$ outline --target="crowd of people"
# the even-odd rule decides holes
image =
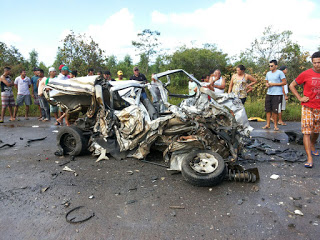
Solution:
[[[57,106],[48,102],[44,95],[44,90],[47,84],[53,79],[62,80],[68,80],[77,77],[78,73],[76,70],[71,71],[68,66],[60,65],[59,68],[59,73],[57,76],[57,71],[52,66],[49,69],[47,78],[43,70],[34,66],[33,71],[34,75],[30,78],[26,74],[26,70],[21,70],[19,76],[13,81],[11,78],[11,67],[5,67],[3,74],[0,79],[1,85],[1,97],[2,105],[0,123],[3,123],[7,107],[8,108],[10,117],[9,121],[21,121],[17,116],[19,107],[25,104],[24,119],[29,121],[29,112],[32,101],[37,107],[39,114],[38,120],[45,122],[50,121],[51,117],[51,113],[55,118],[55,125],[63,125],[63,120],[65,120],[65,124],[69,127],[68,114]],[[123,75],[123,73],[120,69],[117,73],[118,77],[116,79],[112,79],[110,71],[99,71],[95,74],[94,69],[89,67],[87,76],[100,75],[103,80],[108,81],[116,81],[127,80]],[[145,75],[140,72],[138,67],[134,67],[133,74],[129,80],[147,81]],[[13,86],[17,89],[16,101],[13,92]],[[141,97],[146,98],[147,96],[145,92],[143,92]],[[52,94],[55,90],[51,90],[47,87],[47,91],[51,91]]]
[[[3,123],[6,110],[8,108],[10,117],[9,121],[14,121],[18,120],[17,115],[19,107],[25,104],[25,120],[29,120],[29,107],[32,103],[31,96],[34,100],[34,104],[38,106],[39,114],[38,120],[46,122],[50,120],[51,112],[56,120],[55,125],[62,125],[64,118],[66,125],[69,125],[68,116],[62,109],[50,104],[43,95],[43,91],[45,87],[52,79],[65,80],[77,77],[77,71],[71,71],[68,66],[60,65],[58,77],[54,67],[49,67],[49,76],[45,78],[45,74],[43,70],[35,67],[33,70],[34,74],[31,78],[27,77],[25,70],[21,70],[20,75],[13,81],[11,78],[11,71],[10,67],[5,67],[4,72],[0,79],[1,83],[1,94],[2,106],[0,123]],[[313,162],[312,156],[318,156],[320,152],[315,149],[315,144],[318,138],[320,130],[320,51],[314,53],[311,57],[313,68],[303,72],[291,83],[289,87],[292,92],[302,104],[301,128],[304,136],[303,140],[308,159],[304,167],[313,168]],[[282,113],[286,108],[288,89],[286,77],[288,70],[287,66],[281,66],[278,70],[278,64],[276,60],[269,61],[269,70],[265,76],[267,92],[265,99],[266,125],[261,128],[270,130],[272,121],[274,125],[274,131],[279,131],[278,125],[287,125],[283,120]],[[248,92],[253,90],[253,85],[257,83],[256,79],[245,72],[246,68],[242,65],[236,66],[236,73],[232,76],[227,93],[233,93],[245,104]],[[216,69],[212,73],[201,79],[202,85],[217,93],[224,93],[226,86],[226,80],[222,75],[220,70]],[[118,81],[127,80],[124,76],[122,71],[118,70],[116,79],[112,79],[110,71],[98,71],[96,75],[100,75],[104,81]],[[138,67],[134,67],[130,80],[147,81],[145,75],[140,72]],[[190,79],[189,84],[189,94],[194,95],[197,90],[197,84]],[[303,85],[303,96],[301,97],[296,88],[297,85]],[[87,77],[95,75],[93,68],[89,68]],[[142,101],[148,96],[144,90],[141,95]],[[13,87],[17,88],[16,102],[13,93]],[[156,81],[153,77],[151,83]]]

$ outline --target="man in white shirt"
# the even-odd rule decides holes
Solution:
[[[69,68],[67,66],[64,66],[63,68],[62,66],[61,73],[58,75],[57,80],[68,80],[70,78],[69,73],[71,72]]]
[[[24,70],[23,69],[20,73],[21,75],[15,79],[14,84],[18,91],[16,102],[16,105],[14,111],[14,116],[13,118],[15,121],[19,107],[25,103],[26,107],[25,116],[25,120],[29,120],[28,115],[29,111],[29,107],[31,104],[31,98],[29,89],[31,85],[31,81],[29,77],[26,76],[26,71]]]
[[[225,82],[226,82],[224,77],[221,76],[221,71],[218,69],[216,69],[213,74],[210,78],[210,83],[216,93],[224,93],[225,85],[226,85]]]

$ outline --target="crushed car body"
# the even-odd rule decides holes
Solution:
[[[199,186],[213,186],[225,179],[231,180],[253,182],[260,178],[257,169],[248,171],[238,164],[238,154],[243,146],[242,138],[249,136],[252,128],[249,124],[245,110],[240,100],[233,94],[217,94],[206,87],[202,87],[200,82],[190,74],[181,69],[159,73],[154,75],[155,80],[152,84],[133,80],[117,81],[105,81],[99,76],[81,77],[68,80],[51,80],[46,88],[52,90],[45,96],[51,104],[57,104],[70,114],[82,112],[85,117],[77,119],[74,126],[61,128],[57,136],[57,144],[61,154],[78,155],[89,151],[98,157],[97,161],[108,159],[110,155],[116,159],[128,158],[145,159],[152,149],[163,152],[163,159],[167,165],[169,170],[181,171],[185,179],[192,184]],[[198,91],[193,95],[175,94],[170,92],[168,87],[171,83],[171,77],[176,74],[182,74],[196,83]],[[170,104],[168,98],[184,98],[178,106]],[[143,98],[141,94],[148,90],[152,98]],[[158,94],[154,91],[156,86]]]

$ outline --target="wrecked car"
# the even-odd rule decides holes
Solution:
[[[154,75],[155,82],[149,83],[131,80],[121,81],[105,81],[99,76],[92,76],[82,77],[66,80],[51,80],[46,88],[54,90],[45,95],[50,103],[57,104],[70,115],[82,113],[82,117],[76,120],[73,126],[60,128],[57,137],[58,153],[71,155],[75,156],[89,152],[98,157],[97,161],[106,160],[111,156],[116,159],[133,158],[144,160],[151,150],[162,151],[163,159],[169,170],[180,171],[185,179],[191,184],[199,186],[213,186],[226,179],[239,181],[254,182],[259,177],[257,170],[245,170],[238,162],[238,153],[243,146],[242,138],[250,135],[252,129],[241,101],[233,94],[217,94],[204,86],[192,75],[181,69],[159,73]],[[190,79],[197,84],[197,90],[194,95],[178,94],[170,92],[169,87],[173,77],[178,75]],[[178,106],[169,103],[169,98],[176,98],[183,99]],[[147,91],[151,94],[146,97],[141,96]]]

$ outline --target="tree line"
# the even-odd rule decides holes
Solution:
[[[172,69],[181,68],[192,74],[198,79],[216,69],[219,68],[228,81],[234,72],[237,65],[242,64],[246,66],[248,73],[253,74],[258,80],[254,98],[264,97],[265,92],[264,83],[264,79],[265,75],[268,70],[268,64],[271,59],[278,59],[279,65],[286,65],[289,70],[287,78],[289,83],[304,70],[310,68],[311,64],[309,60],[310,54],[304,51],[300,45],[292,41],[292,31],[287,31],[277,32],[270,26],[265,28],[262,37],[253,41],[249,49],[244,49],[239,56],[230,56],[217,48],[215,44],[207,43],[200,47],[188,47],[184,45],[179,48],[171,54],[167,54],[161,47],[161,43],[159,39],[160,32],[147,29],[137,34],[137,41],[132,41],[140,60],[134,64],[131,56],[127,55],[121,60],[117,60],[117,56],[113,55],[108,56],[90,36],[76,34],[72,31],[66,36],[62,42],[62,47],[59,47],[54,62],[50,65],[58,69],[60,64],[66,64],[71,70],[77,70],[80,76],[86,75],[88,67],[96,70],[109,70],[115,77],[118,70],[122,70],[125,76],[129,77],[132,73],[132,67],[136,64],[149,79],[151,74]],[[25,69],[30,76],[34,67],[40,67],[47,73],[48,67],[43,62],[39,62],[36,50],[30,51],[28,59],[24,58],[17,48],[13,46],[8,46],[4,43],[0,41],[0,67],[8,66],[12,67],[12,72],[14,76],[18,76],[21,69]],[[178,86],[187,85],[187,79],[181,79],[177,78],[172,81],[173,85]]]

